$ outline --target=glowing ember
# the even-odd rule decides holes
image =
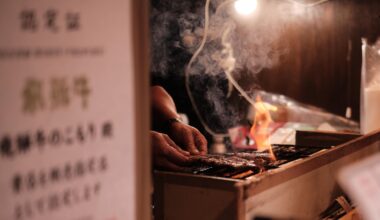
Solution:
[[[273,122],[272,117],[271,119],[270,111],[277,111],[277,108],[274,106],[263,102],[260,96],[257,96],[255,105],[253,106],[255,109],[255,116],[253,122],[253,124],[250,130],[250,134],[254,141],[255,141],[257,148],[258,151],[264,151],[268,150],[271,156],[271,159],[276,160],[276,158],[272,150],[272,147],[270,143],[269,136],[269,127]]]

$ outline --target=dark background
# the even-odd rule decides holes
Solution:
[[[344,116],[348,105],[352,108],[352,115],[354,120],[359,120],[360,108],[361,50],[362,43],[361,38],[365,37],[370,41],[374,42],[380,33],[380,0],[332,0],[303,11],[297,19],[287,19],[276,5],[284,2],[279,0],[260,0],[260,9],[256,11],[259,21],[278,17],[285,25],[273,47],[286,49],[275,66],[265,69],[254,75],[254,79],[249,78],[253,75],[240,73],[239,83],[244,87],[244,82],[251,84],[252,80],[256,81],[255,86],[266,91],[283,94],[304,103],[314,105],[336,114]],[[191,54],[175,46],[175,42],[180,42],[179,36],[180,30],[178,17],[185,12],[202,13],[205,0],[152,0],[151,28],[152,32],[152,63],[159,63],[160,57],[165,57],[168,67],[165,74],[156,73],[152,69],[152,85],[162,85],[172,96],[176,103],[179,112],[184,112],[190,117],[190,123],[206,134],[193,111],[186,94],[184,83],[184,68],[190,59]],[[231,100],[224,99],[227,89],[225,75],[216,77],[200,76],[194,80],[195,88],[205,88],[205,91],[199,91],[198,103],[207,123],[216,131],[225,132],[224,130],[236,123],[232,118],[240,118],[231,113],[230,108],[244,108],[249,105],[236,93]],[[214,89],[222,89],[222,94],[213,98],[224,108],[224,114],[215,114],[215,104],[205,99],[205,92]],[[156,31],[166,30],[160,41],[156,41],[155,37],[161,34]],[[168,11],[170,14],[162,17],[156,16]],[[154,27],[163,23],[162,28],[154,29]],[[197,22],[198,16],[195,16],[193,24]],[[296,0],[300,2],[309,2],[306,0]]]
[[[282,34],[280,43],[286,45],[288,49],[287,53],[281,58],[281,62],[273,68],[264,70],[258,74],[258,82],[264,90],[284,94],[302,102],[315,105],[337,114],[344,116],[347,106],[351,106],[353,110],[353,118],[359,121],[361,60],[361,38],[365,37],[372,41],[376,39],[380,32],[380,1],[374,0],[332,0],[328,2],[317,6],[305,12],[303,18],[296,21],[287,26]]]

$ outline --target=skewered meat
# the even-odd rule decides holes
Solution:
[[[231,155],[214,155],[208,154],[210,155],[206,155],[192,156],[192,158],[193,162],[197,164],[212,166],[225,167],[242,168],[259,169],[255,162],[252,160],[248,160],[237,156]]]

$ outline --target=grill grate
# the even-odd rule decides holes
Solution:
[[[283,165],[296,160],[309,157],[309,156],[322,150],[330,148],[331,147],[304,147],[292,145],[273,145],[272,148],[277,160],[272,162],[268,153],[264,152],[250,151],[249,150],[210,156],[219,158],[226,159],[234,157],[241,158],[250,162],[250,163],[254,162],[256,165],[256,167],[251,167],[237,166],[237,167],[225,165],[209,165],[201,162],[194,164],[191,168],[189,172],[193,174],[200,175],[212,176],[236,179],[244,179],[257,174],[273,169],[277,168]]]

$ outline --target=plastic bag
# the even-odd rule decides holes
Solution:
[[[380,128],[380,39],[373,45],[369,45],[365,39],[361,42],[363,43],[362,50],[363,55],[362,66],[362,74],[361,97],[361,133],[365,134]]]
[[[262,105],[269,113],[271,118],[265,131],[267,134],[270,144],[295,144],[295,130],[332,131],[359,133],[359,124],[356,122],[337,115],[332,114],[314,106],[303,104],[283,95],[275,94],[262,91],[257,91],[255,96],[260,98]],[[229,129],[229,134],[233,148],[256,148],[255,138],[252,129],[258,118],[258,111],[257,107],[252,107],[247,116],[247,121],[252,121],[246,125],[242,125]]]

